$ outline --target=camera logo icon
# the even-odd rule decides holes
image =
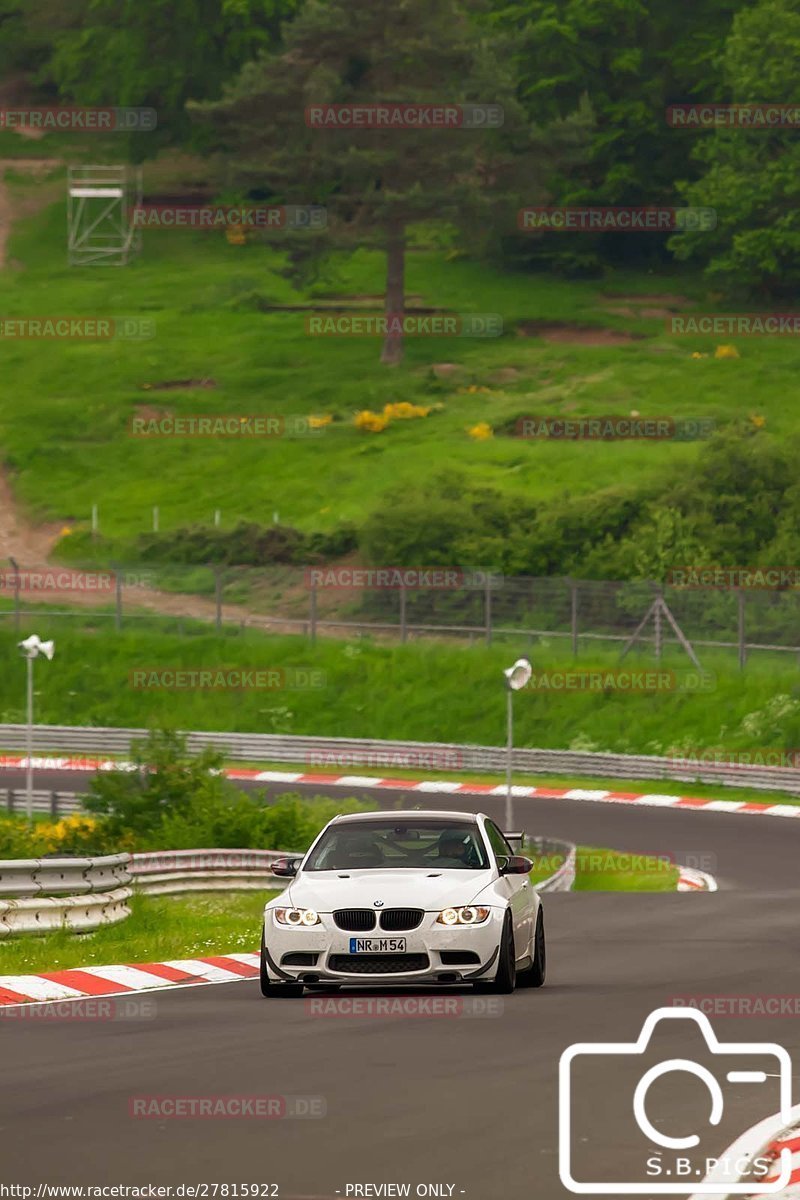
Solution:
[[[744,1161],[720,1171],[720,1160],[704,1156],[699,1133],[665,1129],[665,1119],[652,1120],[648,1113],[648,1094],[670,1075],[673,1089],[680,1074],[691,1081],[696,1093],[698,1080],[707,1093],[704,1119],[712,1128],[721,1125],[725,1111],[725,1083],[736,1089],[747,1084],[745,1093],[749,1098],[751,1085],[768,1085],[766,1089],[774,1097],[774,1087],[767,1082],[778,1079],[779,1117],[788,1124],[792,1113],[791,1083],[793,1062],[784,1047],[774,1043],[721,1043],[706,1016],[695,1009],[664,1007],[648,1015],[637,1041],[629,1043],[576,1043],[564,1050],[559,1063],[559,1170],[561,1182],[569,1192],[588,1195],[625,1195],[685,1194],[726,1196],[781,1193],[792,1175],[792,1152],[781,1152],[778,1177],[767,1184],[743,1178],[752,1164]],[[590,1071],[611,1071],[612,1087],[601,1090],[602,1110],[618,1101],[634,1117],[629,1130],[621,1130],[627,1151],[641,1152],[640,1178],[624,1180],[591,1179],[591,1174],[602,1174],[584,1163],[590,1122],[575,1120],[579,1099],[592,1114],[597,1112],[597,1101],[580,1094],[578,1075],[583,1065]],[[708,1067],[689,1058],[668,1058],[640,1072],[636,1057],[652,1056],[650,1044],[659,1022],[672,1022],[662,1030],[674,1034],[677,1021],[681,1021],[680,1033],[700,1033],[710,1060]],[[680,1104],[676,1120],[685,1126],[688,1114]],[[771,1099],[759,1092],[759,1103],[768,1106]],[[771,1108],[760,1107],[759,1116],[775,1109],[774,1099]],[[713,1168],[717,1182],[706,1181]],[[623,1092],[629,1081],[633,1091]],[[601,1155],[607,1163],[608,1149]]]

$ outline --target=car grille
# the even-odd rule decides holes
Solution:
[[[475,951],[443,950],[439,953],[443,965],[468,965],[480,963],[480,957]]]
[[[390,931],[412,930],[418,927],[424,917],[424,910],[414,909],[395,908],[382,911],[380,915],[380,924],[382,929]]]
[[[341,930],[356,932],[369,931],[375,928],[376,920],[376,914],[370,909],[348,909],[334,911],[333,916],[336,924]]]
[[[374,955],[356,955],[336,954],[329,957],[328,966],[329,970],[364,975],[385,975],[406,973],[425,970],[429,965],[428,954]]]

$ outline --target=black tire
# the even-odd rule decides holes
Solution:
[[[269,978],[267,968],[265,940],[263,929],[262,934],[260,957],[260,987],[262,996],[266,998],[295,998],[302,995],[304,988],[302,984],[273,983]]]
[[[546,976],[546,944],[543,911],[540,905],[534,938],[534,952],[532,964],[523,971],[517,973],[517,987],[540,987],[544,984]]]
[[[490,984],[488,990],[496,994],[512,994],[515,988],[516,981],[515,948],[511,915],[507,911],[500,942],[497,972],[495,978]]]

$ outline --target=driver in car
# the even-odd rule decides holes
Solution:
[[[468,835],[455,831],[446,831],[440,835],[438,843],[437,854],[439,860],[452,860],[446,865],[459,866],[469,866],[469,852]]]

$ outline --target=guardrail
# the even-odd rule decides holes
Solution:
[[[44,933],[66,928],[74,932],[82,932],[96,929],[103,925],[116,923],[130,916],[130,909],[127,903],[132,895],[131,887],[123,887],[107,893],[91,893],[85,896],[67,896],[59,898],[45,898],[0,900],[0,940],[13,935]]]
[[[384,740],[218,732],[188,732],[187,743],[193,753],[213,745],[232,761],[289,763],[322,769],[367,766],[402,769],[475,772],[502,775],[506,766],[506,750],[502,747]],[[800,795],[800,768],[756,765],[729,765],[654,756],[517,747],[513,752],[514,770],[534,774],[578,775],[617,779],[641,779],[698,782]],[[129,755],[132,741],[147,737],[147,730],[96,727],[36,726],[33,732],[33,750],[52,752],[37,765],[57,768],[60,761],[54,750],[96,755]],[[0,726],[0,745],[7,750],[25,750],[26,725],[6,724]],[[109,759],[104,768],[112,770],[115,764]]]
[[[53,819],[69,813],[81,811],[81,796],[68,792],[46,791],[33,791],[32,811],[36,814],[46,813]],[[17,812],[22,814],[26,813],[26,793],[24,789],[7,788],[0,790],[0,808],[9,813]]]
[[[65,928],[74,932],[87,931],[123,920],[130,915],[128,901],[132,895],[129,853],[115,855],[75,858],[58,857],[0,861],[0,898],[0,913],[0,940],[13,935],[43,933]]]
[[[274,886],[276,878],[272,872],[272,864],[277,858],[284,857],[286,852],[252,849],[215,849],[211,850],[188,850],[136,853],[132,855],[131,872],[137,891],[153,895],[161,895],[197,891],[263,890]]]
[[[525,844],[525,849],[531,856],[543,858],[563,858],[563,862],[552,875],[534,885],[538,892],[562,892],[571,891],[575,881],[577,848],[574,844],[557,839],[541,837],[537,837],[528,840]]]
[[[125,853],[113,855],[75,858],[59,857],[0,861],[0,897],[11,897],[18,899],[28,897],[75,895],[112,890],[131,883],[131,855]]]

